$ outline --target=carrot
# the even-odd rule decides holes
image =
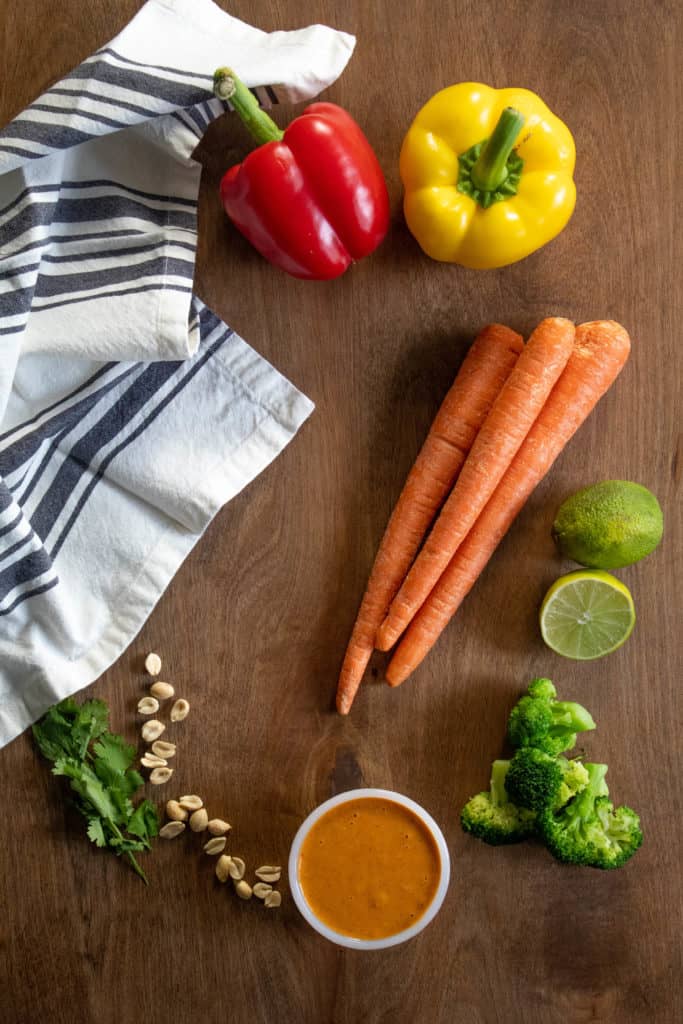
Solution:
[[[410,472],[382,539],[352,633],[340,674],[337,693],[337,709],[342,714],[348,714],[373,650],[376,631],[407,572],[431,522],[449,492],[479,429],[523,348],[523,339],[504,325],[493,324],[484,328],[472,345],[434,420],[423,446]]]
[[[388,651],[409,624],[437,582],[499,483],[521,445],[568,361],[574,344],[575,328],[571,321],[561,318],[549,318],[542,321],[534,331],[491,409],[474,442],[456,483],[421,551],[391,605],[387,616],[377,632],[376,647]]]
[[[565,446],[612,384],[628,359],[631,341],[624,328],[612,321],[595,321],[577,327],[574,352],[542,411],[493,496],[402,639],[387,670],[387,678],[392,687],[400,684],[423,660],[474,584],[501,540],[536,486],[541,481]]]

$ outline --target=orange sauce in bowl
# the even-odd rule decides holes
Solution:
[[[314,915],[331,929],[341,934],[364,940],[382,939],[401,932],[415,924],[428,908],[436,893],[441,875],[441,861],[436,843],[429,829],[409,808],[388,799],[370,797],[351,800],[331,809],[312,825],[301,846],[298,867],[298,877],[305,899]]]

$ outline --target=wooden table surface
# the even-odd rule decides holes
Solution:
[[[354,113],[379,154],[390,188],[394,221],[382,250],[333,284],[297,282],[266,265],[224,221],[215,190],[222,170],[247,152],[246,134],[227,117],[211,128],[198,154],[204,166],[196,288],[201,297],[317,402],[317,411],[275,463],[219,514],[128,651],[88,692],[110,701],[114,728],[136,737],[135,703],[146,687],[140,661],[150,648],[162,654],[165,675],[192,703],[192,714],[177,732],[181,746],[171,795],[195,790],[234,826],[231,848],[250,862],[285,862],[296,827],[315,805],[338,791],[362,785],[394,788],[422,802],[444,829],[453,861],[451,889],[439,917],[417,940],[397,949],[366,955],[340,950],[317,936],[300,918],[286,889],[280,912],[241,902],[215,882],[197,836],[158,845],[145,862],[152,882],[148,890],[116,858],[95,850],[66,812],[58,786],[25,734],[0,753],[0,800],[5,811],[0,856],[0,1020],[5,1024],[147,1024],[231,1021],[235,1024],[550,1024],[670,1022],[681,1020],[680,899],[680,625],[673,586],[681,568],[676,496],[680,475],[676,437],[681,365],[680,133],[680,5],[670,2],[518,0],[508,3],[393,0],[233,0],[230,11],[271,31],[319,21],[358,34],[357,52],[327,97]],[[382,657],[347,720],[331,711],[336,676],[373,555],[402,482],[471,338],[484,322],[501,320],[526,333],[548,314],[620,320],[633,336],[633,355],[622,377],[531,499],[460,612],[415,678],[395,693],[381,683]],[[511,268],[479,273],[437,264],[423,256],[402,221],[397,151],[418,108],[440,87],[466,79],[530,87],[569,124],[576,138],[578,206],[568,229],[546,248]],[[490,761],[501,754],[507,711],[530,677],[552,676],[563,694],[586,702],[600,726],[585,744],[593,759],[609,762],[612,794],[641,812],[645,845],[625,870],[609,873],[560,866],[535,844],[493,850],[461,834],[457,813],[468,796],[487,785]],[[619,574],[634,593],[639,619],[625,648],[598,663],[572,663],[544,649],[537,626],[538,603],[551,580],[571,567],[555,554],[548,530],[560,500],[584,484],[615,477],[640,481],[657,492],[668,519],[665,540],[656,554]],[[4,123],[46,87],[114,35],[140,6],[139,0],[27,0],[3,9],[0,122]],[[297,111],[283,108],[276,116],[285,124]]]

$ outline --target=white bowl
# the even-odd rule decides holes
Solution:
[[[450,876],[450,858],[444,837],[439,827],[430,815],[414,801],[398,793],[384,789],[366,788],[344,792],[322,803],[305,819],[296,834],[290,852],[288,865],[289,883],[294,900],[301,914],[314,929],[330,941],[344,947],[360,950],[376,950],[398,945],[412,938],[424,929],[437,914],[445,898]],[[325,814],[334,807],[352,800],[365,798],[374,798],[390,800],[412,811],[428,829],[438,849],[441,870],[438,886],[433,899],[422,916],[410,927],[400,932],[381,939],[371,940],[358,939],[335,931],[318,919],[307,902],[298,877],[298,869],[301,847],[312,826]]]

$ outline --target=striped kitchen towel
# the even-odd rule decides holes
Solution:
[[[312,404],[216,316],[192,291],[200,166],[190,156],[209,123],[227,108],[212,96],[212,72],[217,65],[233,65],[263,105],[312,97],[340,74],[353,51],[354,37],[317,25],[300,31],[264,33],[229,16],[209,0],[149,0],[121,33],[46,92],[0,132],[0,747],[11,740],[55,701],[89,684],[118,657],[136,634],[180,564],[220,507],[259,473],[282,450],[312,410]]]

